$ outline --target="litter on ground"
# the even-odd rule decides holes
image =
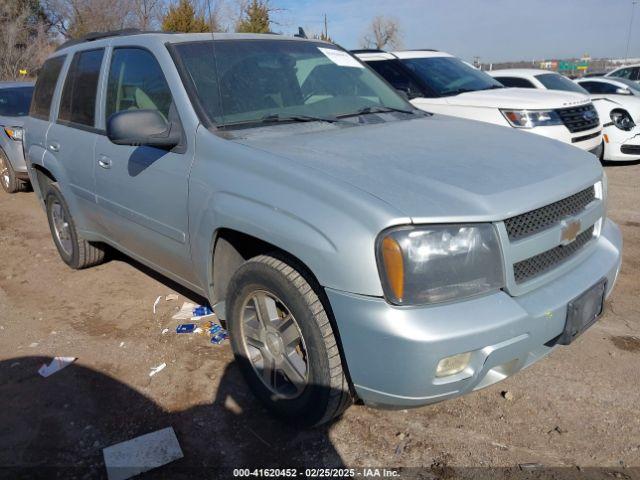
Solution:
[[[191,333],[196,329],[196,325],[192,323],[188,324],[182,324],[178,325],[176,329],[176,333],[180,334],[183,333]]]
[[[177,294],[167,294],[165,297],[165,301],[177,301],[179,297]]]
[[[172,319],[177,320],[183,320],[190,319],[193,315],[193,310],[196,306],[195,304],[188,302],[184,302],[180,309],[177,313],[173,315]]]
[[[74,357],[55,357],[49,365],[43,364],[38,371],[41,376],[46,378],[55,373],[61,370],[72,363],[78,358]]]
[[[158,296],[155,301],[153,305],[153,312],[155,315],[156,311],[156,308],[159,302],[162,297],[160,296]]]
[[[224,340],[228,339],[228,333],[225,331],[221,331],[212,336],[211,341],[212,344],[220,344],[225,341]]]
[[[172,426],[137,437],[133,439],[110,446],[103,449],[103,456],[109,480],[124,480],[139,474],[164,465],[183,457],[183,453]]]
[[[166,366],[166,363],[162,363],[156,367],[153,367],[150,372],[149,375],[151,377],[163,370]]]

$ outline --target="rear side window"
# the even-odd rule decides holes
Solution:
[[[640,67],[628,67],[630,68],[626,68],[616,71],[610,75],[614,77],[625,78],[632,80],[640,80]]]
[[[123,110],[146,109],[156,110],[168,120],[172,99],[170,89],[159,64],[151,52],[138,48],[116,48],[113,53],[107,86],[106,115],[107,119],[113,114]]]
[[[617,91],[617,87],[608,83],[591,81],[586,81],[584,82],[580,82],[580,86],[586,89],[589,93],[596,94],[615,94]]]
[[[24,116],[28,114],[30,104],[33,92],[33,87],[29,86],[28,87],[0,88],[0,116]]]
[[[96,100],[99,76],[102,60],[104,53],[104,49],[77,52],[74,56],[64,85],[58,117],[59,120],[73,124],[93,127],[95,123]]]
[[[49,118],[52,99],[60,72],[64,63],[65,56],[59,56],[47,60],[39,73],[33,96],[33,100],[31,104],[30,115],[37,118],[48,120]]]
[[[535,88],[532,82],[526,79],[517,77],[493,77],[501,83],[506,87],[517,88]]]

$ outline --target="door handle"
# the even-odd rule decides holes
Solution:
[[[100,155],[98,161],[98,165],[103,168],[108,170],[111,166],[111,160],[108,156]]]
[[[53,151],[54,152],[58,152],[60,149],[60,144],[56,142],[53,142],[48,145],[49,150]]]

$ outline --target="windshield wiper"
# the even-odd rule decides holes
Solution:
[[[332,123],[339,121],[338,118],[332,117],[328,117],[305,115],[297,115],[270,114],[263,117],[259,120],[261,123],[280,122],[309,122],[316,121]]]
[[[305,115],[286,115],[276,113],[272,114],[269,114],[257,119],[251,119],[225,123],[218,126],[224,128],[229,127],[259,125],[271,123],[288,122],[311,122],[315,121],[331,123],[338,122],[339,119],[332,117],[325,117]]]
[[[410,114],[414,114],[418,112],[417,110],[410,110],[397,108],[393,107],[379,106],[369,106],[360,109],[355,112],[338,116],[338,118],[344,118],[362,115],[366,114],[383,113],[396,112]]]

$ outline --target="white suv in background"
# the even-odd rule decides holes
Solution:
[[[556,72],[537,69],[503,69],[489,72],[493,77],[507,87],[516,87],[558,91],[566,91],[586,94],[591,96],[593,103],[603,123],[603,150],[601,159],[608,161],[632,161],[640,159],[640,104],[640,97],[632,94],[640,86],[629,80],[606,77],[591,77],[573,81]]]
[[[606,77],[623,78],[635,81],[635,82],[640,83],[640,64],[634,64],[620,67],[610,72],[605,75]]]
[[[398,90],[405,92],[413,105],[427,111],[517,128],[561,141],[591,152],[599,156],[602,148],[602,126],[596,111],[587,95],[578,93],[543,91],[515,88],[506,88],[492,77],[447,53],[433,50],[419,50],[391,52],[376,50],[355,50],[354,54],[372,68]]]

